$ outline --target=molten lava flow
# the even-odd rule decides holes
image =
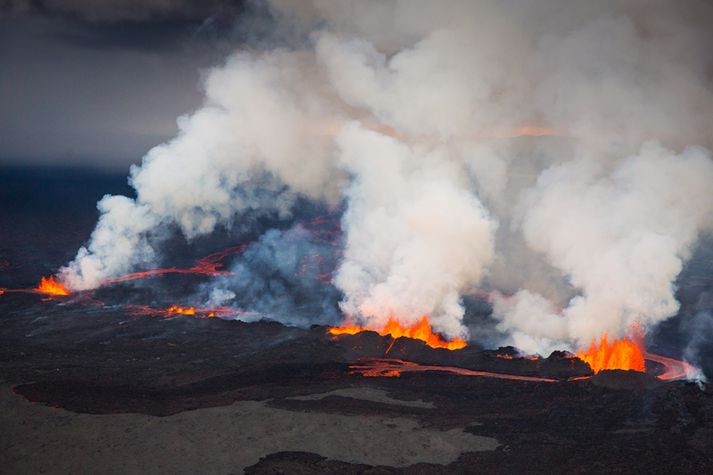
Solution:
[[[364,331],[375,331],[383,336],[389,335],[395,339],[405,337],[424,341],[427,345],[433,348],[444,348],[450,350],[454,350],[461,349],[467,346],[466,342],[460,338],[456,338],[451,341],[443,340],[438,333],[434,333],[426,315],[418,324],[409,327],[405,327],[394,318],[390,318],[384,328],[380,330],[354,325],[348,325],[330,328],[328,332],[333,335],[351,334],[352,335]]]
[[[605,333],[601,338],[599,344],[594,339],[588,350],[578,352],[577,357],[589,364],[592,370],[595,374],[603,370],[611,370],[615,369],[626,370],[633,370],[641,372],[645,372],[645,365],[643,352],[641,346],[630,339],[626,338],[615,340],[610,344],[608,340],[608,335]]]
[[[249,245],[237,245],[209,255],[196,261],[192,267],[186,268],[180,268],[174,267],[154,269],[143,271],[134,272],[123,276],[105,279],[102,283],[102,286],[106,286],[135,280],[156,277],[171,274],[187,274],[217,276],[228,275],[233,274],[229,271],[221,270],[224,265],[221,261],[230,255],[242,253]]]
[[[60,283],[56,281],[52,275],[48,278],[42,277],[39,286],[34,289],[38,292],[49,295],[66,296],[71,293]]]
[[[339,335],[346,334],[353,335],[369,329],[367,329],[357,325],[345,325],[343,326],[335,327],[331,327],[327,332],[333,335]]]
[[[360,358],[357,363],[349,367],[349,374],[370,377],[400,377],[403,373],[426,372],[443,372],[463,376],[473,376],[517,381],[538,382],[546,382],[551,383],[558,382],[557,379],[541,377],[516,375],[473,370],[458,367],[430,365],[425,365],[399,359],[377,358]]]
[[[500,354],[495,354],[496,357],[502,359],[510,360],[517,359],[524,360],[537,361],[541,359],[539,356],[535,355],[522,355]]]
[[[172,306],[171,306],[166,310],[170,315],[174,314],[185,315],[195,315],[197,310],[193,307],[182,307],[174,305]]]
[[[680,379],[684,379],[695,373],[696,371],[695,367],[683,361],[647,352],[645,355],[645,359],[655,362],[663,366],[664,372],[655,376],[659,379],[665,381],[674,381]]]
[[[224,260],[230,256],[242,253],[252,246],[252,243],[233,246],[211,254],[195,261],[194,265],[190,267],[172,267],[152,269],[134,272],[121,276],[108,278],[101,281],[101,286],[107,286],[137,280],[164,276],[169,274],[217,276],[231,275],[232,271],[224,270],[225,265]],[[342,252],[340,239],[342,234],[338,219],[331,215],[316,217],[304,225],[299,223],[296,227],[309,234],[313,242],[333,246],[336,254]],[[332,278],[335,271],[334,266],[322,255],[312,254],[304,257],[297,273],[306,273],[308,267],[313,266],[317,271],[317,278],[325,284],[331,284]]]
[[[169,318],[181,315],[192,316],[198,318],[211,318],[218,317],[226,319],[236,318],[246,316],[259,316],[260,314],[256,312],[236,309],[228,307],[200,308],[192,307],[183,307],[175,305],[165,308],[157,308],[144,305],[127,305],[125,307],[130,315],[137,316],[161,316]]]

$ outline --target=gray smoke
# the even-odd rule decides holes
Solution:
[[[708,151],[713,111],[711,88],[711,7],[699,1],[424,1],[273,0],[273,14],[297,41],[290,47],[237,52],[205,78],[205,106],[179,120],[179,137],[150,151],[130,175],[138,199],[104,198],[101,218],[90,242],[60,274],[73,289],[97,287],[104,279],[143,265],[161,249],[155,230],[176,224],[188,240],[234,224],[246,210],[289,216],[300,196],[332,206],[344,201],[345,249],[334,282],[343,295],[341,308],[347,318],[379,328],[391,316],[408,325],[429,314],[436,329],[450,336],[466,335],[462,298],[484,285],[516,295],[499,300],[494,311],[505,340],[531,352],[578,346],[604,331],[619,337],[634,320],[652,326],[678,311],[672,286],[700,233],[709,227],[713,202],[706,188],[713,178],[713,162]],[[270,291],[272,285],[260,284],[253,290],[245,282],[228,285],[223,290],[259,303],[266,311],[277,312],[291,286]]]
[[[207,307],[231,306],[260,316],[292,325],[333,324],[340,320],[338,302],[341,293],[330,283],[339,255],[339,242],[325,241],[319,233],[315,234],[301,226],[297,225],[285,231],[269,230],[255,243],[250,246],[230,268],[233,275],[217,278],[206,285],[202,291]]]

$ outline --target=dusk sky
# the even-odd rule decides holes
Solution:
[[[206,68],[220,63],[229,51],[242,42],[251,26],[240,23],[241,13],[249,8],[238,1],[215,1],[199,2],[160,0],[145,2],[118,0],[103,2],[80,1],[36,1],[2,0],[0,4],[0,157],[0,164],[76,164],[125,169],[128,164],[137,163],[150,148],[176,134],[176,118],[199,107],[202,96],[201,77]]]

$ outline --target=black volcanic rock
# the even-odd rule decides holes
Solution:
[[[563,379],[575,377],[589,376],[593,374],[588,364],[568,352],[556,351],[543,361],[541,368],[541,375],[558,379]]]
[[[591,378],[591,381],[594,385],[611,389],[633,390],[638,389],[650,389],[662,384],[657,378],[649,374],[631,370],[602,370]]]
[[[172,318],[127,315],[121,308],[64,305],[39,301],[35,295],[4,295],[3,300],[3,324],[0,329],[0,372],[5,382],[15,384],[14,391],[32,401],[62,407],[76,412],[101,414],[136,413],[165,416],[194,409],[229,405],[236,401],[261,401],[280,410],[308,413],[407,418],[433,430],[456,430],[497,439],[503,446],[495,451],[466,453],[449,465],[420,464],[406,467],[374,467],[325,459],[321,455],[289,452],[271,455],[249,469],[254,473],[559,473],[708,473],[713,467],[713,396],[684,382],[659,383],[647,375],[629,372],[603,372],[593,378],[580,381],[564,381],[574,376],[591,374],[587,365],[563,352],[544,359],[519,358],[514,350],[509,359],[496,356],[504,353],[471,346],[455,351],[431,348],[418,340],[384,338],[372,332],[334,337],[323,327],[300,329],[265,321],[249,323],[216,319]],[[555,377],[563,382],[533,382],[462,376],[440,372],[404,373],[400,378],[368,378],[349,374],[349,366],[364,357],[398,358],[430,365],[451,366],[510,374]],[[392,399],[427,403],[420,408],[333,395],[318,399],[294,399],[346,388],[370,388],[386,392]]]
[[[340,348],[343,356],[349,361],[366,357],[393,358],[423,364],[445,366],[453,366],[473,370],[530,376],[538,376],[565,380],[566,379],[592,375],[588,365],[567,352],[554,352],[547,358],[531,358],[519,356],[519,352],[511,347],[494,350],[484,350],[474,345],[457,350],[430,347],[424,341],[401,337],[395,340],[389,336],[382,336],[372,331],[365,331],[352,335],[347,334],[331,336],[332,341]],[[327,331],[326,327],[313,327],[313,331]]]

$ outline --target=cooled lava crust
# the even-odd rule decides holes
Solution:
[[[459,351],[433,350],[417,340],[384,338],[372,332],[333,337],[322,327],[298,329],[271,322],[245,323],[218,319],[166,318],[128,315],[120,308],[64,306],[19,294],[4,298],[0,343],[0,369],[5,383],[13,384],[13,391],[34,402],[90,414],[140,413],[163,417],[198,408],[226,406],[236,401],[264,401],[270,407],[300,412],[413,418],[426,427],[442,430],[459,428],[476,435],[496,438],[501,444],[496,450],[464,453],[449,465],[428,464],[406,467],[379,467],[343,462],[304,452],[271,453],[247,469],[247,473],[408,473],[418,469],[419,473],[585,473],[605,470],[611,473],[709,472],[713,465],[713,396],[688,382],[661,383],[648,374],[605,371],[590,379],[570,380],[592,374],[584,363],[561,352],[540,360],[498,357],[504,354],[516,355],[511,347],[489,352],[473,345]],[[429,365],[458,367],[481,371],[550,378],[559,381],[548,383],[461,376],[439,371],[404,373],[399,377],[363,377],[350,369],[364,359],[384,357]],[[397,405],[333,395],[316,400],[295,397],[357,387],[377,388],[401,400],[427,401],[432,407]]]

